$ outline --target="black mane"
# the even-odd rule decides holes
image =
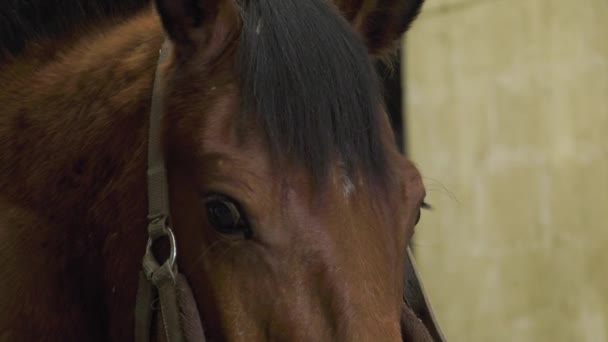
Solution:
[[[244,26],[241,36],[239,51],[243,94],[246,108],[253,109],[259,122],[265,130],[275,156],[291,156],[304,163],[318,180],[324,178],[330,162],[336,157],[340,158],[349,173],[359,169],[369,176],[386,178],[386,153],[381,141],[382,95],[378,77],[366,47],[347,21],[325,0],[244,0],[243,16]]]
[[[370,176],[386,178],[386,154],[381,139],[382,97],[379,80],[365,45],[349,24],[327,0],[238,0],[242,5],[243,28],[240,39],[239,60],[244,108],[252,109],[266,133],[274,156],[288,156],[305,164],[318,181],[325,176],[331,161],[340,158],[349,173],[359,170]],[[83,26],[93,25],[96,20],[124,18],[149,5],[150,0],[2,0],[0,6],[0,60],[7,55],[17,55],[28,42],[44,38],[49,39]]]
[[[98,21],[111,18],[118,19],[131,15],[150,4],[150,0],[1,0],[0,5],[0,59],[5,57],[18,55],[29,42],[41,39],[52,39],[78,27],[85,27]]]

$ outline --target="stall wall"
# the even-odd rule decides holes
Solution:
[[[608,0],[428,0],[425,9],[404,42],[405,110],[409,153],[424,175],[430,204],[435,207],[433,211],[425,213],[416,234],[415,251],[424,281],[438,318],[449,341],[608,341]]]

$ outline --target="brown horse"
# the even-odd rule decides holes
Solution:
[[[135,300],[147,236],[146,171],[150,105],[159,49],[167,35],[171,51],[168,63],[160,65],[165,100],[162,140],[168,179],[172,224],[179,252],[177,263],[190,284],[207,339],[238,341],[392,341],[430,338],[403,301],[406,249],[423,203],[424,189],[418,171],[397,151],[371,60],[387,55],[419,11],[422,1],[327,0],[157,0],[155,4],[136,11],[133,6],[95,7],[91,1],[45,1],[5,1],[0,78],[0,341],[132,341]],[[19,17],[21,8],[30,6],[37,20]]]

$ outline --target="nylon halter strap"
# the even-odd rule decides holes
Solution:
[[[158,324],[162,324],[160,331],[164,332],[164,339],[168,342],[184,342],[184,334],[180,321],[180,313],[178,299],[178,273],[176,261],[177,252],[175,239],[170,224],[170,212],[166,169],[164,161],[161,134],[162,120],[164,109],[163,99],[164,93],[164,85],[162,81],[162,67],[168,59],[170,47],[170,40],[165,40],[159,54],[153,89],[149,127],[147,184],[148,188],[148,240],[145,254],[143,259],[135,308],[135,342],[149,342],[151,337],[152,322],[155,312],[154,307],[157,301],[160,305],[160,316]],[[161,265],[152,252],[154,242],[162,238],[168,238],[170,246],[170,255]]]

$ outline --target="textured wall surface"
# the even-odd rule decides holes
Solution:
[[[425,213],[416,234],[415,251],[424,281],[441,325],[449,341],[608,341],[608,0],[428,0],[423,14],[408,35],[405,55],[408,140],[411,156],[425,176],[429,202],[436,208],[433,212]]]

